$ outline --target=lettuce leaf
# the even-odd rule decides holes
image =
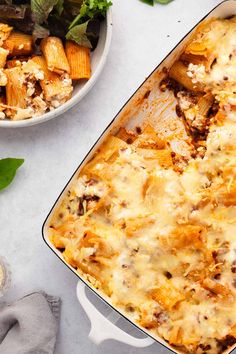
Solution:
[[[72,28],[68,31],[66,35],[66,39],[72,40],[76,42],[78,44],[82,46],[87,47],[91,49],[96,47],[99,38],[100,26],[100,21],[95,19],[96,20],[89,20],[79,25],[77,25]]]
[[[11,5],[12,4],[12,0],[0,0],[0,4],[4,4]]]
[[[75,41],[78,44],[85,47],[92,48],[91,42],[89,40],[86,33],[87,31],[89,21],[87,21],[83,23],[75,26],[68,31],[66,35],[66,39]]]
[[[36,23],[41,24],[46,21],[51,11],[53,10],[54,6],[59,6],[59,10],[61,7],[61,5],[57,5],[59,1],[61,4],[60,0],[31,0],[31,9],[34,15],[34,16]]]
[[[84,0],[81,6],[80,11],[80,12],[75,18],[72,22],[69,27],[69,30],[75,26],[79,24],[81,24],[90,19],[93,19],[100,16],[105,17],[107,11],[112,4],[112,2],[107,0]]]
[[[48,37],[50,34],[49,30],[38,24],[35,24],[32,35],[33,35],[33,36],[35,43],[37,39],[42,39]]]
[[[13,20],[14,19],[24,19],[27,6],[23,5],[0,5],[0,18],[5,19]]]
[[[55,6],[55,10],[58,16],[62,16],[61,15],[64,9],[64,0],[58,0]]]
[[[34,20],[30,6],[27,4],[25,4],[20,5],[0,5],[0,21],[6,22],[10,25],[14,27],[16,29],[25,33],[31,34],[34,28],[35,21]]]

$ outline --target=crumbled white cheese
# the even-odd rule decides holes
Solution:
[[[52,100],[51,102],[51,106],[54,108],[56,108],[60,106],[60,102],[57,100]]]
[[[192,103],[189,97],[181,91],[179,92],[178,92],[177,96],[179,100],[179,104],[181,109],[184,110],[185,110],[189,109]]]
[[[22,67],[24,74],[25,72],[26,79],[37,80],[43,80],[44,78],[44,72],[43,72],[38,64],[31,60],[27,61],[29,62],[22,62]]]
[[[36,114],[42,114],[46,111],[47,107],[47,106],[46,102],[41,98],[43,97],[37,96],[35,97],[34,97],[32,101],[32,105],[35,110]]]
[[[195,84],[204,80],[205,74],[206,74],[205,67],[203,64],[198,65],[190,63],[188,67],[187,75],[191,78],[193,83]]]
[[[0,119],[3,120],[7,117],[6,116],[4,112],[0,112]]]
[[[70,86],[72,85],[72,81],[69,75],[69,74],[66,73],[61,76],[63,86]]]
[[[25,119],[30,118],[33,116],[34,112],[34,110],[30,107],[23,109],[22,108],[18,108],[15,115],[14,114],[13,120],[21,120]]]
[[[33,83],[30,81],[28,81],[27,84],[27,96],[30,97],[34,94],[35,90],[35,86],[34,83]]]

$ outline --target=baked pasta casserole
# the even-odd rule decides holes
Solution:
[[[106,294],[112,304],[155,337],[161,337],[175,349],[182,353],[213,354],[222,353],[236,343],[236,129],[236,16],[228,19],[214,19],[199,27],[185,47],[180,57],[166,73],[166,78],[160,83],[160,90],[173,90],[178,103],[176,107],[177,119],[183,120],[188,137],[191,154],[188,159],[175,152],[167,139],[156,133],[155,127],[146,122],[132,131],[121,127],[115,134],[109,136],[74,181],[50,222],[49,233],[51,242],[61,251],[64,259],[94,286]]]

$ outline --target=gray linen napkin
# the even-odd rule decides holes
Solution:
[[[60,298],[54,297],[41,292],[31,294],[9,305],[2,306],[0,309],[0,354],[52,354],[54,350],[58,328],[59,317],[60,313]]]

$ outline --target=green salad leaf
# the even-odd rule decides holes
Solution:
[[[36,23],[33,30],[32,34],[34,39],[40,38],[40,39],[48,37],[50,33],[49,30],[40,25]]]
[[[93,19],[99,16],[101,16],[105,17],[107,11],[112,4],[112,2],[107,0],[84,0],[81,6],[80,11],[80,12],[75,18],[70,25],[69,28],[70,29],[75,26],[79,24],[83,23],[90,19]]]
[[[59,0],[31,0],[31,9],[33,13],[36,23],[41,24],[47,20],[48,16],[55,6],[58,6],[60,12],[61,6],[62,8],[61,1]],[[59,6],[58,4],[59,2]]]
[[[0,190],[2,190],[6,188],[13,180],[15,176],[17,169],[23,164],[24,160],[25,159],[10,158],[6,158],[4,159],[0,159]]]
[[[106,15],[107,11],[112,4],[111,0],[0,0],[0,20],[7,23],[22,32],[32,34],[36,45],[39,43],[38,39],[44,38],[50,35],[58,37],[64,40],[66,38],[74,41],[78,44],[85,46],[94,50],[96,47],[99,39],[100,25]]]
[[[87,36],[87,29],[89,21],[87,21],[83,23],[75,26],[70,29],[66,35],[66,39],[75,41],[77,43],[83,46],[90,48],[92,48],[92,46]]]
[[[64,9],[64,0],[58,0],[55,6],[55,10],[58,16],[62,16],[61,15]]]
[[[97,20],[105,17],[107,11],[112,4],[112,2],[108,0],[83,0],[78,14],[77,15],[70,24],[66,36],[66,38],[74,41],[78,44],[90,48],[95,48],[98,40],[100,25],[98,25]]]

